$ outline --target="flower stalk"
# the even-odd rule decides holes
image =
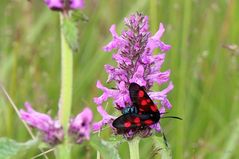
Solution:
[[[138,137],[133,138],[132,140],[128,141],[129,148],[130,154],[130,159],[139,159],[139,146],[140,138]]]
[[[73,53],[70,47],[67,42],[63,32],[63,28],[62,27],[64,19],[65,18],[63,14],[60,14],[60,20],[61,30],[60,28],[61,36],[61,91],[59,105],[59,119],[64,129],[64,133],[67,134],[69,119],[70,119],[72,100],[72,93],[73,73]],[[62,145],[59,146],[56,153],[57,158],[62,159],[70,159],[70,147],[67,141],[68,141],[67,136],[69,135],[64,135],[66,136],[65,141]]]
[[[62,14],[61,15],[61,59],[61,90],[59,106],[59,118],[62,125],[66,133],[67,131],[68,125],[71,112],[72,97],[72,93],[73,73],[73,53],[65,38],[62,27],[64,18]]]

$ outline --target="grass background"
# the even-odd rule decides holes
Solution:
[[[86,5],[83,11],[89,18],[89,22],[80,22],[79,27],[79,52],[74,54],[74,73],[73,114],[77,114],[85,106],[89,106],[93,109],[95,122],[101,118],[96,110],[96,106],[91,99],[101,93],[95,86],[97,78],[106,81],[107,77],[103,66],[107,63],[113,63],[111,59],[111,53],[104,53],[101,48],[110,41],[111,36],[108,30],[113,23],[118,25],[118,33],[123,27],[123,18],[139,10],[150,17],[151,31],[156,31],[160,22],[164,23],[166,30],[162,40],[173,46],[167,54],[163,69],[171,68],[171,78],[175,86],[174,90],[169,94],[173,107],[169,114],[182,117],[184,121],[166,120],[161,121],[162,126],[166,132],[167,137],[172,148],[174,158],[179,159],[185,158],[192,159],[229,159],[238,158],[239,138],[239,53],[225,48],[224,45],[239,43],[239,2],[235,0],[210,0],[206,1],[194,0],[186,0],[182,1],[174,0],[149,0],[142,0],[126,1],[114,0],[86,1]],[[0,79],[19,109],[23,107],[25,101],[31,102],[35,109],[41,112],[48,112],[54,116],[57,112],[57,107],[60,89],[60,54],[59,17],[56,12],[52,12],[45,7],[42,1],[0,0],[0,15],[2,15],[0,22]],[[0,96],[0,137],[5,136],[20,141],[25,141],[31,137],[2,93]],[[96,152],[91,147],[75,146],[73,158],[95,158]],[[140,152],[141,158],[151,158],[152,146],[150,139],[143,139],[140,145]],[[122,158],[129,158],[127,145],[123,144],[119,147]],[[41,152],[36,149],[23,158],[29,158]],[[104,139],[111,135],[109,129],[104,129]],[[114,113],[110,105],[108,111]],[[49,152],[49,157],[53,159],[53,154]]]

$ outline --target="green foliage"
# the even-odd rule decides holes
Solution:
[[[226,153],[222,153],[224,154],[219,158],[222,159],[228,159],[232,158],[232,153],[230,153],[236,150],[238,146],[239,136],[239,120],[238,120],[233,124],[235,124],[233,128],[232,127],[231,135],[227,137],[229,138],[227,139],[224,151]]]
[[[29,149],[33,148],[37,145],[37,141],[35,140],[30,140],[26,142],[22,143],[20,143],[8,138],[0,138],[0,159],[15,159],[21,156],[26,153]]]
[[[154,150],[152,151],[156,154],[154,155],[158,155],[161,156],[162,159],[172,159],[172,156],[171,151],[167,142],[168,142],[164,136],[154,136],[152,137],[154,145]]]
[[[62,26],[63,28],[64,35],[68,44],[73,51],[75,52],[77,51],[79,46],[78,37],[79,36],[78,31],[76,24],[76,22],[69,18],[65,18]]]
[[[120,159],[118,152],[118,150],[116,146],[117,145],[116,142],[110,141],[106,141],[102,139],[101,139],[96,135],[92,136],[92,137],[90,141],[90,145],[96,150],[100,152],[100,156],[101,154],[104,159]]]
[[[81,11],[80,10],[76,10],[75,12],[74,10],[71,16],[71,18],[74,22],[79,23],[80,21],[84,22],[88,22],[89,21],[89,17]]]

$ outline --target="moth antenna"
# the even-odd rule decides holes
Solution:
[[[30,159],[35,159],[50,152],[54,150],[55,150],[55,148],[51,148],[53,149],[50,149],[35,156]]]
[[[163,116],[165,117],[161,117],[161,119],[166,118],[172,118],[180,120],[184,120],[182,118],[175,116]]]

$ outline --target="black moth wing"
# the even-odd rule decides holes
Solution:
[[[133,104],[132,106],[137,108],[137,112],[130,112],[122,115],[113,121],[112,125],[116,128],[118,133],[124,133],[129,131],[130,130],[142,129],[146,126],[149,126],[158,122],[160,118],[160,114],[157,107],[153,102],[145,91],[144,88],[135,83],[131,83],[129,87],[129,93]]]
[[[127,113],[129,114],[124,114],[119,117],[113,121],[112,125],[117,129],[118,133],[122,133],[126,132],[130,130],[138,129],[142,128],[146,126],[149,126],[159,121],[155,115],[156,114],[141,114],[131,113]]]
[[[130,97],[134,105],[138,108],[138,113],[141,114],[158,114],[159,117],[160,115],[157,107],[145,91],[143,87],[140,86],[136,83],[131,83],[129,87],[129,91]]]

